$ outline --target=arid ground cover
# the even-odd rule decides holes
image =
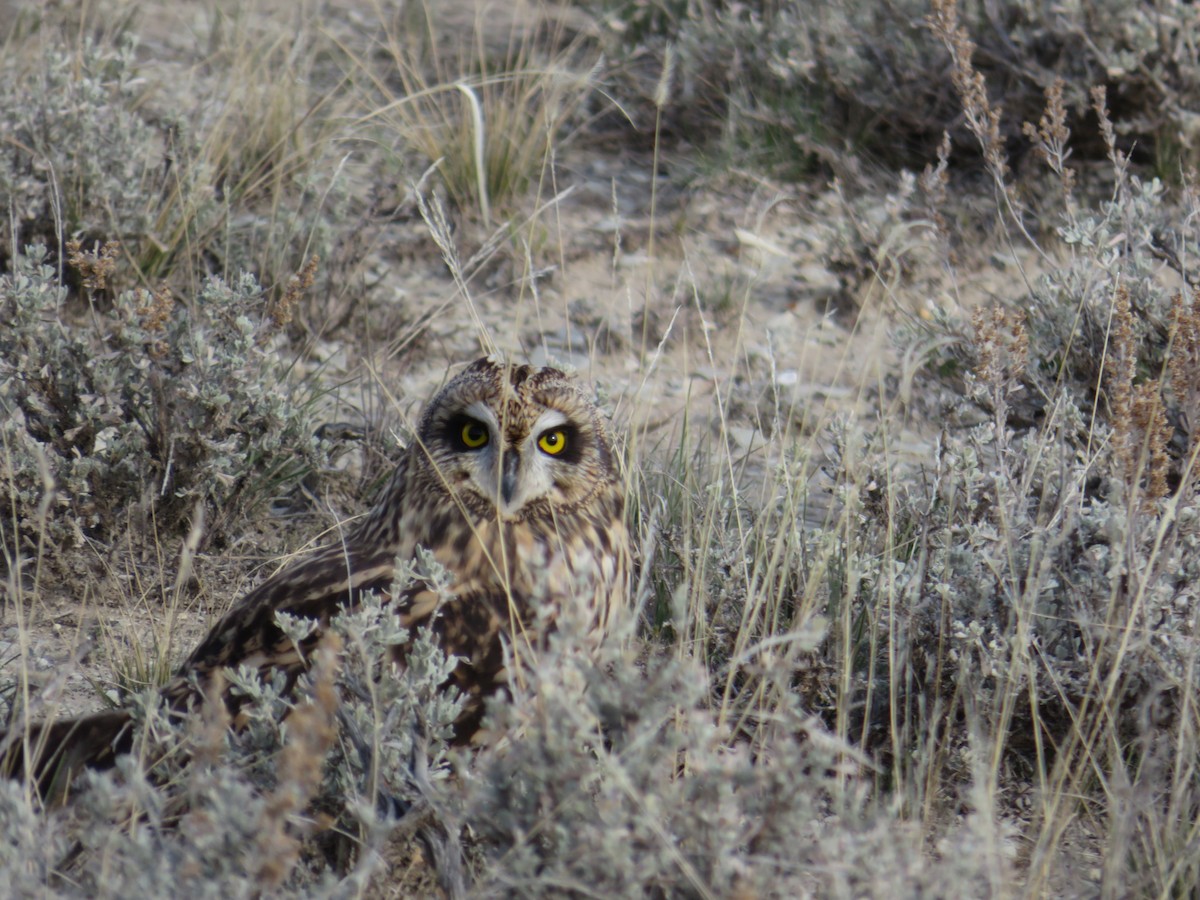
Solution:
[[[1200,271],[1196,255],[1200,192],[1200,11],[1185,2],[1100,2],[596,0],[560,4],[350,1],[5,3],[0,16],[0,689],[18,740],[22,723],[125,703],[138,709],[138,753],[48,805],[21,778],[0,783],[0,884],[18,896],[1185,897],[1200,891],[1200,596]],[[226,676],[249,698],[239,730],[215,703],[181,723],[165,715],[153,693],[217,616],[280,563],[329,539],[372,504],[423,404],[459,365],[486,353],[569,369],[588,385],[618,440],[638,558],[636,608],[597,659],[564,627],[526,682],[490,711],[491,743],[471,751],[446,746],[455,699],[438,690],[448,662],[424,634],[405,635],[378,601],[345,618],[296,695],[237,670]],[[384,663],[399,640],[413,642],[405,673]]]

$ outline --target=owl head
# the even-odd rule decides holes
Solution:
[[[616,478],[612,452],[598,412],[580,388],[559,369],[507,364],[490,357],[475,361],[448,383],[429,404],[418,426],[417,437],[428,479],[454,496],[471,514],[513,521],[573,509],[585,503]]]

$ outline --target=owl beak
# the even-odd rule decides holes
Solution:
[[[510,450],[503,458],[502,466],[503,470],[501,480],[501,497],[506,508],[511,504],[517,488],[517,476],[519,464],[519,452]]]

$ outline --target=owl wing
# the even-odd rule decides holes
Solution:
[[[390,547],[383,551],[369,547],[336,545],[324,548],[303,561],[286,568],[249,593],[217,622],[163,690],[171,706],[182,709],[196,696],[197,685],[202,688],[221,668],[245,666],[262,671],[283,670],[293,679],[303,666],[309,648],[314,647],[333,615],[353,605],[360,592],[388,588],[394,575],[395,553]],[[300,646],[293,644],[276,621],[277,612],[315,621],[317,627]]]
[[[312,652],[334,615],[354,607],[363,591],[387,591],[394,583],[396,556],[394,550],[349,546],[332,546],[279,573],[250,593],[217,623],[163,691],[171,706],[181,710],[195,703],[214,672],[226,667],[247,666],[263,673],[284,672],[289,688],[305,668]],[[485,698],[505,683],[505,664],[502,634],[509,630],[509,597],[485,580],[455,584],[450,599],[419,579],[404,588],[395,601],[401,624],[409,629],[429,624],[445,652],[460,659],[450,678],[468,699],[454,730],[460,741],[469,740],[479,728]],[[276,622],[277,612],[311,620],[317,625],[300,644],[293,643]],[[226,692],[225,705],[236,715],[241,699]],[[400,644],[394,651],[397,663],[403,664],[406,647]]]

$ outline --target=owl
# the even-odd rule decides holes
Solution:
[[[624,521],[623,481],[600,415],[579,386],[557,369],[505,364],[489,357],[470,364],[438,393],[423,412],[413,438],[375,507],[341,540],[283,569],[246,595],[218,621],[162,690],[170,707],[183,713],[196,704],[215,674],[224,667],[249,666],[267,675],[282,670],[292,684],[333,616],[358,602],[362,592],[389,589],[397,562],[413,560],[422,547],[453,576],[451,596],[418,579],[393,601],[406,627],[429,625],[446,653],[459,658],[450,680],[467,698],[455,728],[456,740],[469,741],[478,731],[485,697],[504,687],[514,663],[530,657],[563,616],[586,623],[591,638],[603,637],[627,603],[632,553]],[[80,768],[105,768],[131,747],[129,711],[113,710],[32,729],[28,745],[16,731],[0,743],[10,773],[28,772],[44,787],[53,779],[56,793]],[[284,635],[276,621],[278,611],[313,620],[318,625],[299,647]],[[238,698],[226,692],[225,702],[236,713]],[[25,764],[22,747],[28,747],[32,764]],[[397,663],[403,665],[403,646],[397,649]]]

